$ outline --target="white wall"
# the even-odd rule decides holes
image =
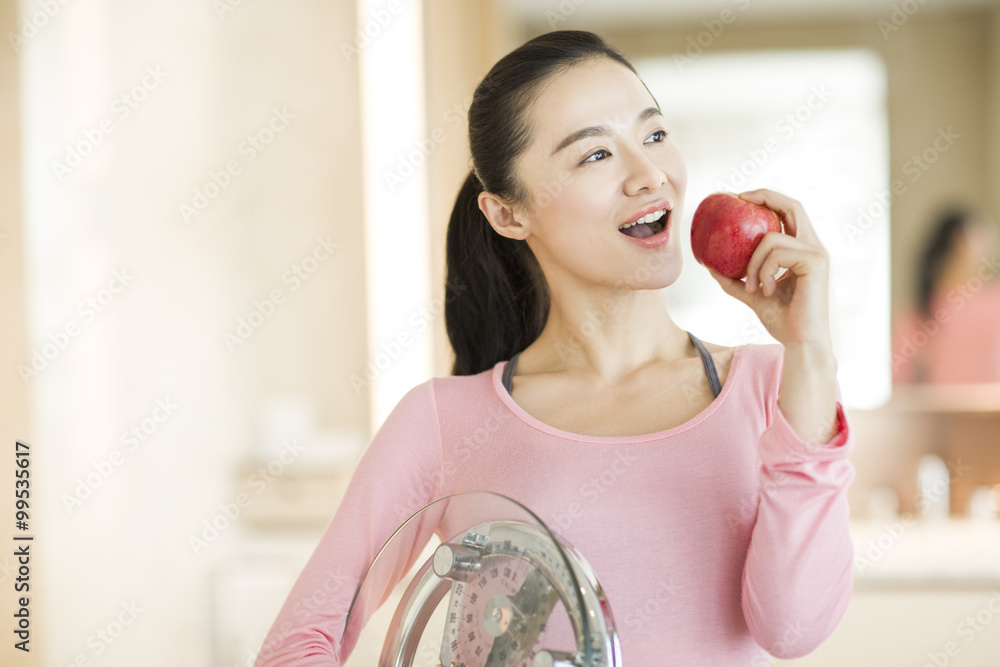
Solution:
[[[28,320],[27,367],[34,349],[50,357],[25,378],[35,427],[23,435],[36,447],[38,554],[37,640],[49,664],[68,664],[82,655],[103,665],[208,665],[213,653],[210,573],[251,529],[250,512],[276,495],[276,482],[250,481],[255,466],[272,464],[272,471],[314,470],[342,444],[354,453],[367,437],[368,395],[353,391],[348,377],[362,368],[365,356],[364,265],[356,63],[344,57],[339,44],[354,40],[354,3],[172,2],[97,0],[65,4],[26,40],[22,52]],[[239,345],[225,338],[277,289],[281,293]],[[280,458],[284,437],[296,437],[305,451]],[[109,647],[94,633],[129,622]],[[64,174],[68,144],[88,154]],[[289,274],[297,265],[312,273],[299,283]],[[72,508],[65,502],[89,479],[93,488],[83,488]],[[205,209],[186,220],[181,204]],[[38,3],[23,2],[22,15],[31,16]],[[135,427],[146,440],[122,440]],[[134,621],[122,610],[134,604],[140,609]],[[204,549],[191,548],[193,535],[205,540]],[[214,540],[205,520],[222,527]],[[260,150],[243,143],[257,135]],[[211,196],[196,202],[195,188]],[[237,505],[242,492],[251,505]]]

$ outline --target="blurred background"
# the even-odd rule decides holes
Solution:
[[[30,444],[31,652],[16,651],[9,630],[0,648],[0,663],[22,665],[250,665],[289,588],[321,535],[366,444],[405,390],[452,367],[443,321],[444,231],[455,194],[469,167],[465,117],[474,87],[497,59],[530,37],[554,29],[595,29],[631,58],[661,106],[690,173],[683,232],[699,199],[716,190],[779,189],[803,202],[832,257],[831,306],[841,388],[858,439],[850,498],[856,546],[855,593],[844,620],[825,644],[795,665],[996,665],[1000,641],[1000,302],[997,230],[1000,199],[1000,0],[674,0],[390,0],[266,2],[262,0],[3,0],[0,8],[0,305],[1,514],[13,526],[15,440]],[[663,294],[677,323],[722,345],[772,342],[751,311],[722,294],[686,244],[682,277]],[[17,568],[12,526],[0,550],[0,616],[13,618]]]

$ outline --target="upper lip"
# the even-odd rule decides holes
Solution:
[[[671,201],[667,200],[662,200],[652,204],[640,210],[627,220],[618,224],[618,227],[632,223],[644,217],[648,214],[653,213],[662,209],[672,210],[673,205]]]

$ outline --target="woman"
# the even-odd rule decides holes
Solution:
[[[893,382],[898,383],[967,383],[1000,382],[1000,280],[996,280],[999,243],[995,226],[986,216],[964,208],[951,208],[940,215],[931,234],[927,239],[918,263],[916,308],[906,310],[897,316],[893,329]]]
[[[751,307],[780,344],[722,347],[700,341],[674,324],[658,290],[675,282],[681,269],[679,224],[686,186],[685,162],[669,137],[660,107],[623,56],[591,32],[556,31],[531,40],[500,60],[477,87],[468,117],[473,169],[459,192],[448,230],[447,330],[456,355],[453,376],[429,380],[407,392],[374,436],[325,535],[287,599],[260,653],[257,665],[333,665],[346,658],[355,637],[339,641],[354,588],[378,549],[405,518],[431,500],[459,491],[484,489],[508,495],[529,507],[586,557],[601,581],[617,622],[624,664],[732,665],[769,664],[761,648],[781,658],[805,655],[828,636],[844,613],[851,591],[852,548],[845,491],[854,474],[848,456],[853,444],[839,399],[827,312],[828,257],[800,204],[767,189],[741,195],[778,211],[787,234],[768,233],[752,257],[746,283],[711,273],[726,292]],[[434,532],[444,540],[469,527],[445,513],[427,521],[397,567],[400,576]]]

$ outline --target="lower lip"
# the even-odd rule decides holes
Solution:
[[[620,232],[618,232],[624,239],[640,246],[647,248],[654,248],[659,247],[665,244],[669,241],[672,221],[672,214],[667,217],[667,223],[662,231],[649,237],[643,238],[637,238],[626,235]]]

